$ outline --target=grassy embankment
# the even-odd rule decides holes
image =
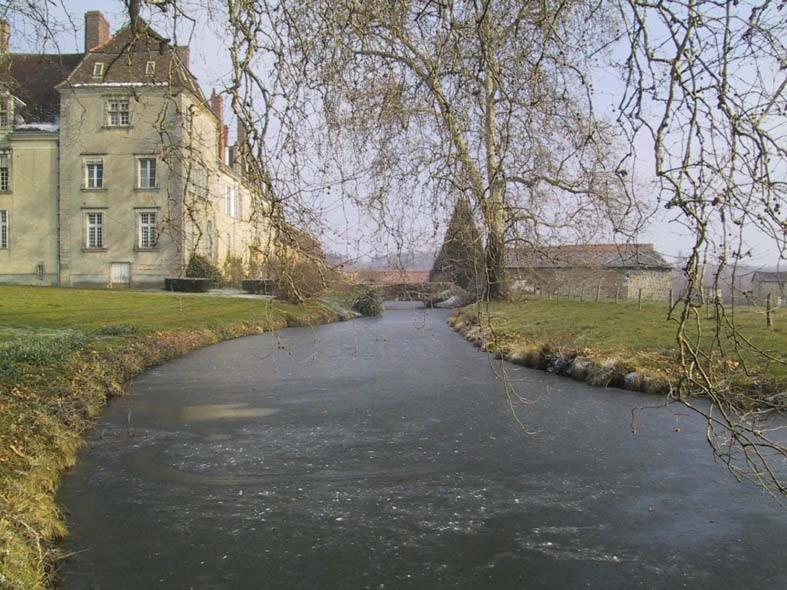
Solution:
[[[292,326],[325,323],[339,319],[345,297],[336,294],[330,302],[311,302],[300,306],[274,301],[207,296],[0,286],[0,588],[29,590],[49,587],[55,556],[51,542],[66,533],[64,523],[54,499],[62,472],[74,463],[83,432],[92,425],[109,396],[121,394],[128,379],[150,367],[204,346],[231,338]]]
[[[640,310],[635,302],[622,303],[530,298],[519,301],[491,303],[489,307],[472,305],[461,310],[451,320],[452,325],[476,343],[514,362],[528,366],[551,370],[599,385],[619,386],[638,390],[665,393],[679,376],[678,347],[676,340],[677,322],[666,318],[666,304],[644,303]],[[742,366],[731,363],[733,370],[727,373],[734,387],[759,391],[763,397],[787,387],[787,311],[783,308],[774,311],[775,329],[767,330],[764,311],[754,308],[739,307],[735,311],[737,327],[758,347],[781,359],[781,363],[766,360],[755,352],[743,352],[750,372],[746,374]],[[705,310],[699,310],[700,322],[689,323],[688,335],[706,344],[714,337],[715,321],[705,319]],[[722,333],[721,340],[732,351],[731,334]]]

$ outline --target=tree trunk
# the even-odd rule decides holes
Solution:
[[[485,251],[486,282],[485,293],[485,298],[489,300],[497,300],[505,298],[507,291],[505,277],[505,246],[503,217],[501,209],[493,203],[487,215],[487,239]]]

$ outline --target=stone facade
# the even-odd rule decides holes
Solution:
[[[671,284],[671,267],[658,255],[650,244],[625,245],[599,244],[550,247],[508,253],[508,278],[513,292],[583,296],[588,299],[596,298],[596,292],[602,299],[637,299],[641,290],[642,298],[648,300],[668,300]]]
[[[260,268],[272,251],[273,237],[266,201],[246,180],[238,148],[228,146],[222,100],[214,95],[208,101],[188,68],[188,49],[173,46],[142,22],[135,32],[126,26],[109,38],[109,28],[100,12],[86,14],[86,41],[89,51],[38,71],[45,80],[28,71],[36,65],[30,56],[9,55],[7,47],[0,47],[0,58],[11,62],[11,81],[4,86],[0,107],[9,112],[5,120],[0,109],[0,156],[10,155],[10,182],[4,191],[0,161],[0,232],[0,282],[79,286],[162,287],[164,277],[182,275],[192,253],[202,254],[219,266],[238,260],[248,268],[253,258]]]
[[[751,298],[756,305],[765,305],[767,297],[770,293],[772,306],[780,306],[787,305],[787,273],[757,271],[753,274],[752,283]]]

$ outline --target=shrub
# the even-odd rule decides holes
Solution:
[[[223,264],[221,273],[224,285],[240,286],[243,279],[246,275],[243,260],[240,256],[236,256],[228,255]]]
[[[222,276],[217,266],[210,261],[207,257],[194,253],[190,256],[186,270],[186,277],[191,278],[207,278],[215,286],[222,284]]]
[[[300,303],[323,292],[327,287],[330,271],[322,261],[313,259],[303,255],[282,256],[274,270],[274,296],[295,303]]]
[[[352,305],[352,309],[364,316],[369,317],[378,316],[382,314],[384,310],[383,300],[372,290],[368,290],[354,298]]]

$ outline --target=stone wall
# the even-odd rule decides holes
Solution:
[[[539,294],[543,295],[554,294],[577,296],[581,294],[587,299],[595,298],[598,289],[601,299],[636,299],[641,287],[643,299],[650,300],[664,300],[668,299],[672,273],[669,269],[659,270],[618,269],[581,267],[575,268],[509,269],[510,288],[515,292]]]

